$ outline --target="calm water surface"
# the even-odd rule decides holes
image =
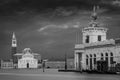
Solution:
[[[90,74],[84,73],[80,74],[82,73],[68,72],[58,72],[58,71],[54,69],[49,69],[44,71],[46,72],[42,72],[42,69],[24,69],[20,70],[0,70],[0,80],[120,80],[120,75],[116,75],[100,74]]]

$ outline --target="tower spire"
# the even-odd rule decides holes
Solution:
[[[12,37],[12,44],[11,48],[12,46],[11,53],[11,57],[13,61],[13,63],[16,63],[17,62],[17,58],[13,55],[17,53],[17,40],[15,34],[15,32],[13,32]]]
[[[13,32],[13,34],[12,39],[16,39],[15,32]]]
[[[13,32],[12,39],[12,47],[17,47],[17,40],[16,39],[15,32]]]

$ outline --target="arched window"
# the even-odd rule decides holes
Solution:
[[[105,59],[108,66],[108,53],[104,54],[106,55]]]
[[[92,57],[92,55],[90,54],[91,59]]]
[[[111,51],[110,56],[110,64],[113,64],[113,53]]]
[[[86,65],[88,65],[88,55],[86,55]]]
[[[94,57],[96,57],[96,54],[94,54]]]
[[[110,55],[113,56],[113,53],[111,51]]]
[[[94,54],[94,64],[96,64],[96,54]]]
[[[101,60],[105,60],[102,58],[104,57],[102,52],[101,55]]]
[[[88,58],[88,55],[86,55],[86,58]]]
[[[108,57],[108,53],[106,53],[106,57]]]
[[[93,64],[92,59],[92,54],[90,54],[90,70],[92,70],[92,62]]]
[[[103,57],[103,53],[101,53],[101,57]]]

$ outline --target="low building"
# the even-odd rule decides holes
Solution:
[[[14,68],[13,61],[11,60],[1,60],[1,69],[13,69]]]
[[[74,69],[74,59],[72,58],[68,59],[67,60],[67,69]]]
[[[45,62],[45,67],[48,68],[61,69],[63,69],[65,66],[65,61],[49,61]]]

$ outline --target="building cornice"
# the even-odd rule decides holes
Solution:
[[[115,40],[111,39],[109,40],[107,40],[98,42],[90,43],[80,44],[76,44],[75,47],[76,50],[82,50],[88,48],[95,48],[106,47],[107,45],[107,47],[111,46],[115,46],[116,42],[115,44]]]

